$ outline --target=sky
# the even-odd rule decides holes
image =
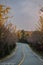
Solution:
[[[32,31],[36,30],[37,26],[35,25],[38,25],[39,21],[39,10],[42,5],[43,7],[43,0],[0,0],[0,4],[3,4],[7,6],[11,7],[11,15],[13,15],[15,17],[10,20],[15,26],[16,24],[17,29],[23,29],[29,31],[33,30]]]

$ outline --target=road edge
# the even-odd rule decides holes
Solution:
[[[38,57],[41,62],[43,62],[43,58],[42,60],[41,57],[31,49],[29,45],[26,47],[29,47],[35,56]]]
[[[0,62],[2,62],[8,59],[14,55],[15,55],[16,51],[18,47],[16,45],[16,48],[12,50],[14,51],[10,52],[12,53],[10,54],[4,58],[0,60]]]

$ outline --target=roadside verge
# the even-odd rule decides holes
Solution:
[[[16,46],[17,47],[13,49],[11,53],[12,54],[10,54],[4,58],[0,60],[0,62],[2,62],[8,59],[14,55],[15,55],[16,51],[18,47]]]

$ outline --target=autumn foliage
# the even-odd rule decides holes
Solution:
[[[6,7],[5,5],[0,5],[0,59],[6,56],[11,53],[12,49],[15,48],[16,44],[16,36],[15,31],[12,31],[11,33],[10,29],[12,26],[11,27],[12,24],[11,23],[6,26],[4,25],[8,23],[7,22],[10,17],[9,15],[10,7]]]

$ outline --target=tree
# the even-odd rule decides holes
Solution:
[[[11,32],[10,30],[9,30],[12,26],[11,22],[6,28],[5,24],[8,20],[8,18],[13,18],[9,16],[9,13],[10,7],[7,7],[3,5],[0,5],[0,58],[1,58],[9,54],[10,54],[11,50],[9,49],[13,48],[11,49],[15,48],[16,44],[15,45],[16,41],[15,42],[16,37],[15,39],[16,35],[12,33]],[[7,27],[8,27],[8,28],[7,29]]]
[[[39,17],[40,19],[39,20],[41,24],[40,27],[41,25],[41,32],[43,32],[43,6],[40,10],[40,15],[39,13],[40,16]]]
[[[5,24],[5,21],[6,23],[9,17],[8,15],[10,8],[11,7],[5,7],[4,5],[0,5],[0,26],[1,26]]]
[[[40,7],[39,14],[39,19],[40,25],[39,23],[40,28],[39,26],[38,29],[39,35],[38,33],[39,37],[39,43],[42,51],[43,49],[43,6],[41,9]],[[40,33],[39,31],[40,29]],[[40,36],[40,34],[41,34],[41,35]]]

